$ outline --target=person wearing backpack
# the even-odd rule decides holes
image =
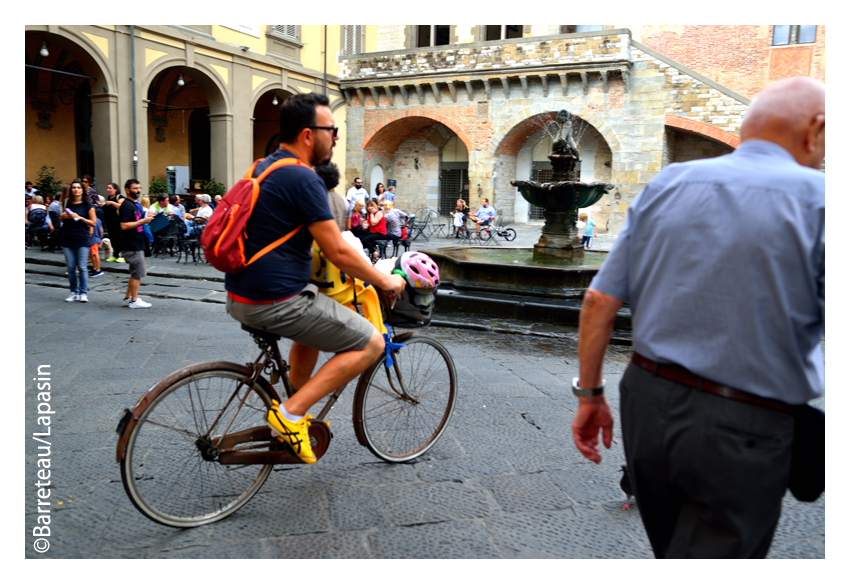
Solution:
[[[400,294],[406,283],[400,276],[382,274],[367,264],[343,238],[330,210],[326,185],[311,167],[329,162],[338,136],[327,96],[309,93],[293,95],[280,108],[280,149],[255,165],[252,176],[262,178],[255,203],[251,207],[251,191],[244,189],[245,178],[237,184],[218,205],[202,238],[203,249],[215,251],[216,245],[207,247],[222,217],[237,216],[235,199],[240,198],[239,210],[249,209],[250,221],[244,224],[244,269],[225,275],[228,314],[245,325],[277,334],[294,341],[290,354],[290,378],[298,392],[281,404],[276,403],[266,415],[266,422],[305,463],[316,462],[308,434],[308,410],[324,397],[359,374],[380,356],[385,344],[382,335],[363,317],[322,294],[310,283],[312,262],[311,251],[314,239],[328,259],[347,274],[366,281],[393,294]],[[312,372],[318,357],[318,350],[335,353],[313,377]],[[263,176],[264,172],[277,162],[293,159]]]

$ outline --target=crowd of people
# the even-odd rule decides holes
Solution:
[[[154,236],[150,224],[158,215],[181,220],[183,233],[187,237],[199,234],[202,226],[212,214],[215,204],[207,193],[196,195],[194,201],[182,201],[179,195],[157,194],[152,205],[148,196],[142,196],[139,181],[131,179],[125,183],[124,194],[117,183],[108,183],[105,189],[107,197],[101,196],[93,186],[93,177],[84,175],[62,186],[59,193],[42,196],[30,181],[25,183],[25,249],[38,245],[51,251],[62,249],[65,255],[70,294],[65,300],[69,302],[88,302],[88,279],[103,276],[101,261],[130,264],[130,277],[125,302],[132,308],[146,308],[152,305],[138,297],[139,281],[145,274],[144,258],[151,255]]]

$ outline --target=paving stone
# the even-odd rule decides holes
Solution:
[[[509,474],[515,472],[506,458],[499,456],[473,456],[455,457],[448,459],[431,458],[427,455],[416,461],[414,468],[417,475],[422,481],[429,482],[460,481],[469,478]]]
[[[451,522],[384,529],[369,536],[376,557],[381,558],[441,559],[462,558],[498,558],[503,557],[490,540],[482,525],[477,521],[451,521]]]
[[[550,509],[555,510],[568,508],[573,504],[549,477],[541,473],[527,475],[511,475],[483,478],[479,480],[480,484],[491,492],[496,501],[505,512],[511,514]]]
[[[619,486],[622,473],[613,468],[594,465],[575,464],[563,470],[552,470],[545,473],[571,500],[581,504],[586,504],[611,500],[626,502],[626,496]]]
[[[377,491],[387,520],[395,525],[411,525],[467,518],[487,516],[498,512],[483,489],[455,482],[443,482],[418,485],[411,485],[404,489],[385,487]]]
[[[312,534],[300,536],[280,538],[269,538],[261,541],[262,558],[301,559],[330,559],[369,558],[373,557],[370,553],[366,534],[358,532],[342,532],[344,533]]]
[[[553,558],[579,558],[652,557],[620,530],[599,529],[606,519],[600,510],[594,517],[577,517],[572,509],[509,515],[485,519],[486,531],[503,557],[536,559]]]
[[[382,514],[382,508],[376,490],[371,487],[358,487],[342,489],[329,489],[328,494],[329,504],[332,522],[335,530],[348,531],[346,530],[368,529],[374,527],[383,527],[389,524]]]

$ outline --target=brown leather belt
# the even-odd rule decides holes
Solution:
[[[741,401],[774,409],[787,413],[792,414],[793,410],[789,404],[776,400],[762,397],[713,382],[707,379],[700,377],[680,365],[657,363],[637,353],[633,353],[632,362],[639,367],[648,371],[659,377],[679,383],[686,386],[734,400]]]

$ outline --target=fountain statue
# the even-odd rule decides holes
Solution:
[[[602,182],[594,182],[587,184],[579,182],[575,165],[580,162],[577,146],[572,134],[571,114],[565,109],[559,112],[557,116],[559,131],[549,157],[553,171],[552,182],[541,184],[535,181],[511,181],[512,185],[518,187],[523,197],[529,202],[544,209],[545,223],[538,243],[533,246],[533,258],[554,258],[567,259],[584,257],[584,250],[576,225],[578,209],[588,207],[599,201],[605,193],[614,188],[613,184]]]

